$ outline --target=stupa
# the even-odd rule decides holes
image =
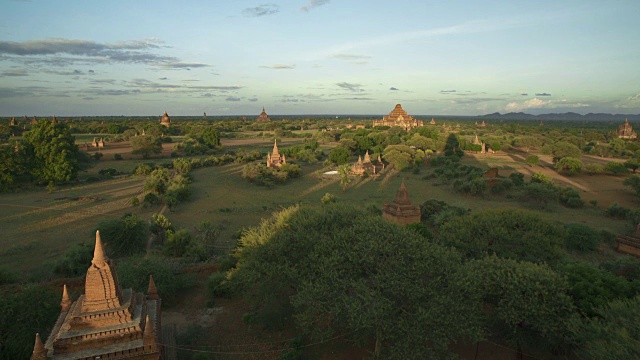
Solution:
[[[383,208],[383,217],[389,220],[403,225],[420,222],[421,218],[421,209],[418,207],[411,204],[405,182],[403,177],[401,185],[397,192],[396,197],[392,203],[384,203]]]
[[[152,278],[150,278],[148,296],[121,287],[113,264],[104,252],[100,235],[97,231],[93,259],[85,277],[85,293],[74,302],[71,298],[64,284],[61,305],[61,312],[47,340],[44,345],[37,333],[31,360],[112,359],[120,359],[155,360],[162,359],[161,348],[159,341],[161,330],[160,308],[161,302]]]
[[[394,109],[390,112],[388,116],[383,116],[382,120],[373,120],[373,126],[390,126],[388,127],[398,126],[408,130],[415,127],[424,126],[424,122],[421,120],[417,120],[411,116],[402,108],[401,104],[397,104]]]
[[[274,167],[279,168],[283,165],[286,164],[286,160],[284,155],[280,155],[278,151],[277,142],[277,140],[274,140],[274,145],[272,153],[267,155],[267,167]]]
[[[255,119],[258,121],[269,121],[271,120],[269,116],[267,114],[265,110],[265,109],[264,105],[261,114]]]
[[[160,123],[162,125],[166,127],[170,127],[171,123],[170,117],[168,115],[166,111],[165,111],[161,118]]]
[[[377,172],[376,166],[372,163],[368,149],[364,156],[364,160],[360,155],[356,163],[352,164],[351,173],[355,175],[359,175],[361,176],[365,174],[372,175],[376,175],[378,171]]]

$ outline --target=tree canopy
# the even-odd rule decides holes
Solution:
[[[79,168],[78,159],[78,148],[75,144],[75,139],[66,125],[61,123],[55,123],[45,120],[41,120],[35,124],[24,136],[25,150],[25,154],[27,158],[27,167],[29,171],[39,183],[59,183],[76,179]]]

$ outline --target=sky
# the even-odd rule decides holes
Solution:
[[[0,25],[0,116],[161,115],[165,110],[171,115],[258,115],[264,106],[270,115],[325,114],[388,114],[398,102],[410,115],[479,115],[497,112],[524,112],[532,114],[556,112],[640,114],[640,0],[469,1],[453,0],[280,0],[171,0],[142,1],[0,0],[0,10],[4,20]]]

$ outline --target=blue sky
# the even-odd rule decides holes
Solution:
[[[159,115],[165,110],[171,115],[258,115],[264,105],[269,114],[386,114],[399,102],[411,114],[475,115],[496,112],[575,112],[640,113],[640,1],[457,1],[299,0],[277,1],[228,0],[198,1],[194,0],[141,2],[133,1],[0,0],[4,21],[0,26],[0,116],[133,115]]]

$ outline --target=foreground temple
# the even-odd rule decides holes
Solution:
[[[383,206],[383,216],[384,218],[397,223],[403,225],[419,222],[421,221],[421,211],[420,207],[411,204],[405,183],[403,179],[400,187],[397,192],[396,197],[392,203],[385,203]]]
[[[618,138],[623,139],[636,139],[637,135],[633,130],[627,119],[626,118],[624,123],[618,127],[616,134],[617,134]]]
[[[391,127],[396,126],[402,127],[403,129],[408,130],[415,127],[424,126],[424,122],[421,120],[417,120],[411,116],[402,108],[401,104],[397,104],[394,109],[390,112],[388,116],[383,116],[382,120],[373,120],[373,126],[387,126]]]
[[[60,314],[45,344],[37,333],[31,360],[41,360],[50,359],[63,360],[80,359],[84,360],[95,359],[134,359],[155,360],[162,359],[159,337],[161,332],[160,306],[161,302],[152,278],[150,278],[148,294],[137,293],[130,289],[122,289],[119,284],[117,274],[111,261],[104,253],[100,235],[97,231],[93,260],[86,274],[84,295],[80,295],[76,301],[71,301],[65,284],[63,288]]]

